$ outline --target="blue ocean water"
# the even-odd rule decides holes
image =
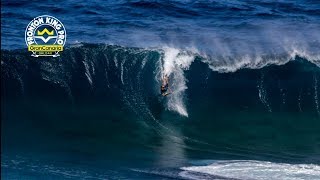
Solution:
[[[320,23],[320,2],[307,0],[291,1],[272,0],[254,1],[240,1],[236,0],[220,1],[211,0],[149,1],[135,0],[129,1],[92,1],[69,0],[65,1],[1,1],[1,102],[2,148],[1,161],[2,179],[320,179],[320,172]],[[27,50],[24,38],[25,28],[34,17],[45,14],[57,17],[64,25],[67,32],[67,41],[65,49],[58,58],[41,57],[33,58]],[[164,98],[158,93],[163,74],[168,75],[172,94]]]
[[[58,3],[54,1],[2,1],[2,19],[1,24],[2,48],[24,48],[24,31],[28,23],[37,16],[45,14],[55,16],[65,24],[67,31],[69,44],[80,42],[103,43],[139,47],[157,47],[167,45],[182,48],[195,48],[213,53],[217,53],[229,50],[235,53],[251,53],[253,48],[257,53],[261,52],[266,53],[271,51],[280,52],[293,47],[298,47],[311,53],[319,47],[319,2],[306,0],[292,1],[239,1],[235,0],[225,1],[217,1],[213,0],[205,1],[193,1],[189,0],[173,1],[106,1],[95,1],[67,0]]]

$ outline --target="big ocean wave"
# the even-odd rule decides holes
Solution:
[[[137,155],[135,148],[140,145],[155,150],[159,155],[155,163],[157,168],[132,168],[129,175],[143,174],[169,178],[192,179],[230,179],[235,178],[284,179],[288,178],[299,179],[317,179],[319,166],[310,164],[319,162],[319,148],[318,150],[320,105],[319,99],[320,63],[318,54],[310,54],[303,51],[294,49],[285,54],[269,54],[257,56],[207,56],[191,49],[183,50],[171,47],[155,48],[137,48],[100,44],[79,44],[67,48],[58,58],[33,58],[24,50],[1,50],[1,89],[3,120],[5,135],[4,141],[6,154],[10,154],[16,148],[27,153],[29,148],[36,152],[42,149],[59,152],[65,151],[68,158],[77,155],[87,158],[92,156],[110,158],[110,152],[128,148]],[[83,172],[90,177],[96,177],[88,170],[69,169],[48,166],[34,165],[28,160],[19,164],[19,157],[3,157],[8,159],[2,163],[2,168],[10,168],[17,170],[46,172],[53,176],[74,177],[83,177]],[[161,78],[164,74],[168,75],[172,94],[162,98],[160,92]],[[210,162],[204,164],[195,158],[195,165],[185,165],[186,151],[196,152],[196,157],[203,157]],[[110,172],[102,172],[100,177],[117,176]],[[175,167],[184,164],[177,169],[165,169],[171,166]],[[278,168],[286,170],[279,173]],[[122,153],[118,158],[124,158]],[[29,145],[21,146],[24,142]]]
[[[188,98],[194,93],[188,93],[188,86],[196,86],[196,81],[189,83],[188,77],[204,83],[215,83],[207,80],[210,74],[220,78],[239,76],[224,85],[218,83],[209,85],[224,88],[237,84],[252,78],[257,93],[243,96],[255,96],[257,102],[261,102],[270,113],[274,109],[268,99],[274,99],[273,95],[274,91],[279,91],[278,101],[285,101],[286,93],[294,89],[299,92],[294,96],[286,99],[294,98],[297,107],[302,110],[301,104],[306,98],[311,100],[304,104],[309,108],[314,105],[314,111],[319,112],[319,79],[320,54],[310,54],[302,50],[293,49],[285,54],[272,54],[236,57],[220,56],[209,56],[203,55],[195,50],[180,50],[175,48],[167,47],[156,49],[131,48],[112,45],[94,44],[80,44],[69,48],[58,58],[31,58],[28,53],[17,50],[8,51],[2,49],[2,78],[6,84],[2,92],[9,95],[26,95],[30,92],[38,91],[41,84],[55,87],[61,89],[62,95],[71,102],[78,98],[76,91],[88,91],[84,94],[96,93],[102,89],[111,89],[120,95],[119,101],[124,102],[134,111],[142,108],[137,106],[145,105],[145,110],[149,109],[145,99],[149,96],[159,96],[159,90],[161,79],[165,74],[169,76],[172,94],[165,98],[165,108],[188,118]],[[292,78],[292,84],[281,83],[282,78]],[[272,84],[277,84],[278,88],[273,89]],[[273,77],[275,70],[279,77]],[[306,81],[307,86],[303,85],[301,81]],[[230,94],[223,94],[229,97]]]
[[[319,2],[307,0],[290,1],[248,0],[219,1],[215,0],[143,1],[139,0],[99,1],[68,0],[61,3],[42,1],[1,2],[1,103],[2,147],[1,178],[56,179],[60,178],[77,179],[81,178],[98,179],[167,179],[319,179],[320,141],[320,69]],[[49,14],[60,19],[67,28],[68,39],[64,50],[58,58],[44,57],[35,58],[25,49],[24,29],[31,19],[42,14]],[[168,75],[171,94],[165,97],[160,96],[161,77]]]

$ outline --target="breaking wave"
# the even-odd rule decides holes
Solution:
[[[301,51],[293,50],[284,55],[269,54],[252,57],[248,56],[240,57],[215,57],[203,56],[195,50],[180,50],[175,48],[167,47],[160,49],[152,49],[130,48],[98,44],[81,44],[76,46],[68,48],[59,59],[31,59],[28,54],[23,52],[2,50],[2,78],[13,78],[19,85],[19,92],[25,95],[27,82],[25,76],[30,76],[27,74],[23,74],[23,71],[31,71],[32,66],[36,66],[38,70],[36,74],[41,79],[62,88],[69,100],[73,101],[76,97],[73,81],[81,77],[82,87],[88,86],[89,89],[102,88],[110,89],[113,86],[117,86],[121,92],[122,100],[134,109],[137,104],[145,104],[146,95],[158,96],[161,82],[161,77],[166,73],[170,79],[170,87],[173,93],[169,96],[165,98],[166,109],[178,113],[182,116],[188,117],[187,95],[188,83],[187,75],[192,67],[206,66],[214,72],[218,73],[214,76],[226,76],[231,75],[236,72],[243,74],[247,73],[249,69],[262,69],[254,71],[260,73],[256,80],[257,82],[258,99],[265,107],[267,111],[272,112],[272,108],[270,104],[265,80],[268,73],[264,73],[265,69],[277,68],[273,65],[282,66],[285,70],[289,65],[285,65],[292,61],[302,62],[298,65],[294,65],[294,68],[301,68],[305,71],[313,74],[313,85],[314,102],[316,110],[319,111],[318,100],[318,85],[320,58],[318,54],[311,55]],[[208,78],[208,72],[207,68],[203,68],[191,76],[198,76],[197,73],[207,72],[206,78]],[[298,98],[301,100],[301,93]]]

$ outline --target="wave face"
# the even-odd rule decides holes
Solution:
[[[188,118],[187,106],[188,100],[193,101],[199,99],[204,94],[209,93],[207,101],[216,104],[220,97],[226,98],[225,101],[229,101],[232,107],[240,98],[229,99],[236,91],[248,89],[240,93],[242,97],[253,103],[260,104],[269,112],[280,112],[285,109],[302,112],[307,111],[319,113],[318,86],[319,67],[318,61],[314,62],[299,56],[293,56],[293,60],[288,58],[284,64],[270,61],[265,64],[240,66],[212,64],[206,58],[192,52],[167,47],[163,49],[150,49],[130,48],[98,44],[84,44],[80,46],[69,48],[61,58],[55,59],[31,59],[28,54],[15,51],[3,51],[2,69],[3,79],[8,85],[2,91],[4,96],[14,97],[23,96],[29,96],[36,92],[42,86],[54,86],[58,92],[57,96],[65,97],[64,102],[74,103],[80,99],[91,98],[96,92],[112,93],[117,94],[119,102],[127,102],[129,106],[133,104],[147,104],[146,97],[151,96],[158,97],[161,78],[165,74],[169,76],[170,86],[173,93],[166,98],[166,108]],[[205,90],[201,95],[196,93]],[[34,82],[31,82],[31,78],[35,78]],[[222,101],[217,104],[224,104]],[[107,98],[108,94],[103,94]],[[132,109],[137,109],[133,105]]]
[[[25,152],[44,152],[48,149],[70,156],[104,159],[109,159],[111,154],[120,159],[133,158],[131,153],[124,157],[116,152],[129,148],[134,152],[149,152],[142,155],[146,158],[148,153],[156,151],[159,157],[153,159],[155,166],[181,165],[192,158],[219,159],[247,159],[274,161],[293,163],[319,163],[318,147],[320,120],[319,97],[320,71],[319,64],[305,57],[295,56],[284,63],[269,63],[256,65],[237,66],[213,63],[195,52],[167,47],[160,49],[130,48],[119,46],[99,44],[83,44],[67,48],[59,58],[34,58],[27,52],[19,50],[1,50],[1,90],[3,134],[4,155],[18,151]],[[168,74],[172,94],[166,97],[161,96],[159,90],[163,74]]]

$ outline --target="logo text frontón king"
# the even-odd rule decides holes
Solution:
[[[64,25],[56,18],[52,16],[47,15],[43,15],[35,18],[29,23],[26,29],[25,34],[25,40],[28,47],[28,51],[30,51],[34,54],[31,55],[35,57],[44,56],[50,56],[55,57],[59,56],[59,52],[63,51],[64,46],[66,41],[66,31]]]

